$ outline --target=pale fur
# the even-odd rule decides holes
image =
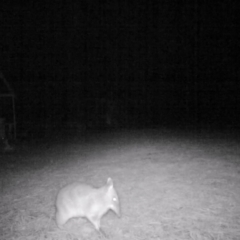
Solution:
[[[76,217],[85,217],[94,225],[97,230],[100,230],[100,221],[103,215],[110,209],[120,216],[120,212],[119,201],[118,196],[113,186],[112,180],[109,178],[106,185],[100,188],[95,188],[89,185],[84,184],[77,182],[68,185],[60,190],[57,196],[56,205],[56,223],[60,229],[69,219]]]

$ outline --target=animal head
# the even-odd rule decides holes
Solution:
[[[107,198],[109,202],[109,208],[113,211],[120,217],[121,213],[120,215],[120,204],[118,196],[116,191],[113,185],[113,182],[111,178],[108,178],[106,186],[107,188]]]

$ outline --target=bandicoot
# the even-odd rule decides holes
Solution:
[[[88,219],[94,226],[96,230],[101,231],[100,226],[100,221],[103,215],[107,213],[109,209],[113,211],[120,217],[120,205],[118,196],[113,184],[112,178],[108,178],[107,183],[103,186],[99,188],[95,188],[89,185],[83,184],[79,182],[75,182],[71,184],[66,186],[60,190],[57,196],[56,203],[56,223],[60,229],[69,219],[76,217],[84,217]]]

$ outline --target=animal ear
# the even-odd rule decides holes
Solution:
[[[110,186],[108,187],[113,186],[113,182],[111,178],[108,178],[107,181],[107,185]]]

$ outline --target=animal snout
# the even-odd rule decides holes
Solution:
[[[121,217],[121,212],[119,206],[117,207],[115,207],[114,210],[118,217]]]

